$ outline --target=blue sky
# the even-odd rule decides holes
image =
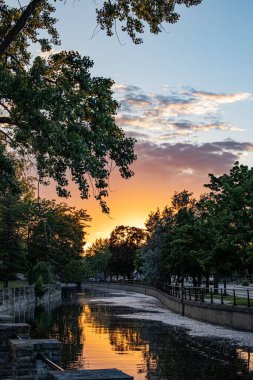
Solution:
[[[253,166],[253,136],[252,131],[253,109],[253,43],[252,39],[253,33],[253,0],[203,0],[202,4],[196,7],[186,8],[182,5],[177,9],[182,16],[176,25],[163,25],[166,31],[157,36],[151,35],[148,31],[143,35],[144,43],[137,46],[118,28],[119,39],[115,36],[109,39],[102,30],[92,35],[96,25],[95,7],[102,5],[102,0],[68,0],[64,6],[64,2],[56,2],[57,9],[56,16],[59,20],[58,27],[62,42],[62,49],[77,50],[83,55],[89,55],[94,61],[93,75],[111,77],[116,82],[115,96],[123,103],[117,117],[118,123],[128,135],[136,137],[138,141],[136,148],[138,159],[134,165],[135,177],[125,182],[114,174],[111,183],[115,192],[110,193],[111,219],[106,218],[100,211],[93,199],[82,205],[75,191],[71,202],[88,209],[93,217],[90,241],[96,237],[107,236],[115,225],[123,224],[142,225],[149,211],[159,206],[163,207],[169,200],[174,191],[186,188],[197,193],[203,192],[202,185],[208,181],[208,173],[222,174],[228,171],[238,158],[242,163]],[[131,197],[131,204],[124,204]]]
[[[161,84],[169,84],[176,85],[181,83],[202,88],[209,87],[209,91],[232,91],[245,90],[249,85],[252,91],[252,73],[253,53],[251,45],[251,38],[253,30],[252,18],[253,4],[252,0],[203,0],[202,4],[196,7],[186,8],[182,6],[178,7],[181,14],[180,20],[177,24],[164,26],[167,32],[156,36],[152,35],[147,32],[144,36],[144,44],[137,46],[133,45],[128,37],[119,31],[120,44],[116,37],[107,38],[102,30],[91,39],[93,31],[96,26],[95,11],[96,2],[91,0],[83,0],[77,1],[68,0],[65,6],[59,2],[57,6],[57,15],[60,21],[58,25],[64,48],[78,50],[83,54],[87,54],[95,60],[95,72],[100,75],[113,77],[117,76],[127,83],[138,82],[138,85],[147,86],[152,90],[157,90]],[[97,1],[98,6],[103,2]]]
[[[94,61],[94,74],[113,78],[117,83],[140,86],[144,92],[164,93],[162,86],[167,85],[174,89],[180,86],[188,86],[200,91],[229,94],[238,92],[253,93],[253,82],[252,78],[253,56],[252,42],[253,28],[252,18],[253,10],[253,0],[241,0],[239,5],[238,0],[203,0],[201,5],[188,8],[182,6],[178,7],[181,17],[177,24],[164,26],[166,31],[156,36],[152,35],[147,31],[144,36],[144,43],[137,46],[133,44],[128,36],[122,33],[118,27],[119,42],[116,36],[108,38],[103,31],[99,31],[92,37],[96,24],[95,7],[101,5],[101,1],[84,0],[76,1],[68,0],[66,4],[57,3],[58,28],[63,42],[62,48],[77,50],[84,55],[89,55]],[[227,122],[233,123],[239,128],[247,130],[247,135],[251,135],[252,103],[250,98],[243,102],[224,105],[219,111]],[[237,138],[246,138],[246,134],[241,134]],[[229,137],[236,138],[235,134],[231,133]],[[214,132],[210,135],[215,137]]]

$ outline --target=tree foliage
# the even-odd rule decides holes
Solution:
[[[249,168],[236,162],[229,174],[217,176],[210,174],[210,183],[205,185],[211,192],[203,195],[198,200],[193,198],[192,194],[184,190],[180,193],[175,193],[171,201],[171,207],[166,206],[163,212],[151,213],[146,223],[148,234],[147,243],[141,248],[142,270],[143,274],[149,282],[162,281],[170,281],[172,275],[181,280],[191,275],[194,285],[199,284],[203,276],[208,282],[209,276],[227,276],[233,274],[247,275],[252,273],[253,233],[253,199],[252,195],[253,175],[253,168]]]
[[[123,131],[115,125],[115,116],[118,105],[112,98],[112,81],[108,79],[92,77],[90,73],[93,63],[88,57],[81,57],[77,52],[62,52],[52,55],[48,60],[37,56],[33,61],[29,48],[31,44],[38,43],[42,52],[50,51],[53,45],[60,45],[54,14],[55,8],[49,0],[31,0],[24,6],[10,6],[7,1],[0,0],[0,134],[11,147],[27,158],[32,156],[36,163],[40,181],[44,184],[49,177],[55,180],[58,195],[65,197],[69,196],[67,173],[70,173],[70,179],[77,184],[82,198],[88,198],[92,188],[93,195],[98,199],[104,212],[110,212],[104,199],[108,194],[108,184],[112,163],[116,164],[123,178],[128,178],[134,174],[128,167],[136,158],[133,151],[135,140],[124,136]],[[118,20],[121,24],[121,30],[129,35],[135,44],[142,42],[140,36],[144,31],[144,24],[148,25],[151,33],[158,34],[163,29],[162,23],[174,23],[180,18],[174,7],[183,4],[189,6],[200,4],[202,0],[151,0],[147,1],[135,0],[106,0],[96,9],[98,26],[111,36]]]
[[[111,274],[111,271],[108,264],[109,263],[109,259],[111,254],[109,248],[109,240],[107,239],[96,239],[94,243],[86,250],[85,257],[90,271],[90,275],[97,278],[102,275],[104,279],[109,275]]]
[[[80,260],[83,256],[85,240],[85,229],[90,219],[85,210],[78,210],[63,203],[58,204],[54,201],[44,200],[40,200],[39,206],[35,200],[31,206],[31,214],[28,219],[26,240],[27,250],[27,259],[29,267],[30,279],[32,276],[33,270],[39,261],[43,261],[51,265],[55,273],[61,278],[64,272],[64,267],[71,261],[76,260]]]
[[[11,157],[12,166],[11,167],[15,172],[14,178],[17,185],[15,189],[7,183],[0,193],[0,281],[4,281],[6,286],[9,280],[15,278],[17,272],[27,273],[30,284],[33,283],[41,276],[44,283],[50,282],[49,268],[52,268],[53,274],[61,278],[63,274],[63,269],[70,261],[82,259],[83,254],[86,231],[90,218],[84,209],[77,210],[63,203],[58,204],[54,201],[51,201],[34,197],[33,190],[30,183],[31,179],[26,177],[24,174],[21,163]]]
[[[70,194],[68,190],[69,177],[79,187],[81,198],[89,198],[91,186],[94,197],[98,199],[104,212],[109,211],[104,199],[108,194],[107,189],[112,163],[116,163],[123,178],[129,178],[133,174],[129,167],[136,157],[133,151],[134,139],[126,138],[122,130],[115,125],[115,116],[118,104],[112,97],[112,80],[99,77],[92,77],[90,73],[93,63],[88,57],[81,57],[79,53],[71,51],[54,54],[47,59],[38,56],[32,61],[29,49],[30,43],[40,43],[42,51],[48,51],[53,44],[60,44],[55,25],[56,20],[52,16],[54,9],[47,0],[32,0],[25,9],[13,8],[7,5],[5,1],[0,1],[0,19],[1,23],[0,34],[1,43],[0,52],[0,134],[9,146],[27,159],[29,157],[35,160],[40,181],[45,184],[50,177],[56,181],[56,189],[59,196],[68,197]],[[43,28],[49,37],[40,38],[40,32]]]
[[[109,267],[113,274],[127,276],[129,279],[135,268],[135,262],[137,251],[142,245],[144,243],[146,236],[144,230],[136,227],[122,226],[122,225],[116,227],[112,232],[110,236],[109,243],[109,247],[111,254],[110,258],[108,263]]]
[[[117,1],[105,0],[101,8],[96,8],[97,16],[97,21],[102,30],[105,30],[108,36],[115,34],[116,23],[118,20],[121,24],[121,30],[129,35],[135,44],[141,44],[143,41],[140,35],[144,33],[145,25],[148,25],[150,32],[154,34],[158,34],[163,30],[162,23],[168,23],[172,24],[178,21],[180,16],[175,10],[176,5],[185,4],[187,7],[200,4],[203,0],[145,0],[147,1],[139,0],[115,0]]]
[[[79,285],[89,276],[89,269],[84,260],[71,260],[63,267],[62,281],[66,282],[67,283],[71,283],[69,282],[75,283]]]

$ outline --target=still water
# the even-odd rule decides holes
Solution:
[[[73,291],[65,293],[61,304],[50,310],[37,309],[35,313],[34,319],[28,322],[32,325],[31,336],[35,338],[55,338],[63,342],[62,361],[62,367],[66,369],[82,369],[117,368],[133,376],[137,380],[208,380],[253,379],[253,334],[235,333],[229,330],[215,330],[217,337],[204,335],[210,335],[210,326],[189,320],[195,327],[190,330],[185,321],[179,323],[181,317],[169,312],[151,297],[124,292],[104,293],[84,290],[81,294]],[[223,337],[229,335],[232,339],[228,340]],[[163,320],[166,315],[167,321]]]

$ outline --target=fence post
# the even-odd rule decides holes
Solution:
[[[247,302],[249,308],[250,306],[250,300],[249,289],[247,289]]]
[[[201,298],[202,302],[206,301],[204,299],[205,292],[205,289],[201,289]]]
[[[223,289],[221,287],[221,304],[224,304],[223,295]]]
[[[213,303],[213,289],[211,287],[211,303]]]
[[[236,306],[236,296],[235,289],[233,289],[233,306]]]

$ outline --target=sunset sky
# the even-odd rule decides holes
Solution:
[[[118,37],[107,38],[104,32],[96,30],[95,7],[102,1],[84,0],[76,1],[68,0],[66,4],[57,2],[58,29],[62,40],[62,49],[77,50],[83,55],[89,55],[94,61],[93,75],[111,77],[115,82],[115,98],[121,101],[121,107],[117,116],[117,122],[125,131],[127,135],[135,137],[138,141],[136,148],[138,159],[132,167],[136,175],[127,181],[120,178],[115,169],[110,181],[110,196],[108,201],[111,211],[110,217],[103,215],[95,199],[81,200],[75,189],[68,203],[86,209],[93,219],[87,240],[90,243],[100,237],[108,237],[114,227],[121,224],[142,227],[149,212],[167,204],[174,192],[188,189],[197,195],[204,191],[203,184],[208,182],[208,173],[222,174],[229,171],[236,160],[253,167],[253,140],[252,131],[253,109],[253,41],[253,0],[203,0],[202,5],[190,8],[180,7],[181,19],[176,25],[164,25],[165,31],[156,37],[146,31],[143,44],[135,46],[127,36],[121,33],[119,28]],[[52,188],[45,188],[43,195],[49,198],[56,198]]]

